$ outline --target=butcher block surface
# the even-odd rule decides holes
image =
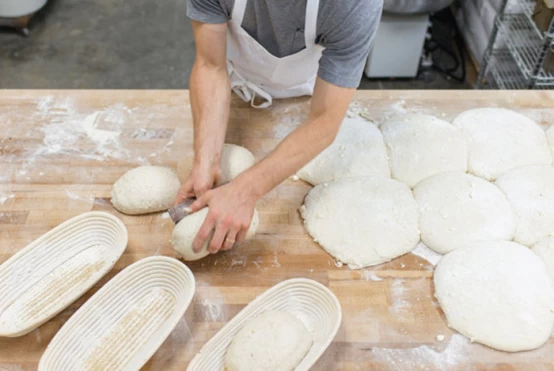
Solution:
[[[174,224],[166,213],[125,217],[110,205],[111,185],[126,171],[140,165],[164,165],[177,169],[182,180],[192,155],[192,116],[188,91],[19,91],[0,91],[0,263],[61,222],[88,211],[105,211],[119,217],[129,230],[129,242],[126,251],[110,273],[73,305],[34,331],[20,338],[0,338],[0,370],[34,370],[48,343],[67,320],[86,300],[119,271],[137,260],[154,255],[175,256],[169,241]],[[535,351],[509,354],[471,343],[448,328],[433,293],[433,264],[419,254],[410,253],[387,264],[356,271],[341,267],[310,238],[303,228],[298,209],[311,186],[301,181],[287,180],[258,201],[260,224],[256,238],[230,251],[187,264],[196,276],[197,288],[193,302],[176,328],[143,369],[148,370],[182,370],[206,342],[250,301],[273,285],[293,277],[311,278],[329,287],[339,299],[343,312],[343,323],[334,341],[313,369],[324,370],[554,370],[554,340]],[[554,122],[554,91],[529,92],[433,91],[359,91],[355,97],[350,113],[380,123],[388,117],[416,112],[430,114],[449,121],[464,109],[490,106],[511,108],[528,116],[545,128]],[[309,98],[278,101],[267,110],[256,110],[234,97],[226,141],[248,147],[260,160],[306,117],[309,107]]]

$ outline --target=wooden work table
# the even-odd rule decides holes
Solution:
[[[192,153],[192,119],[187,91],[0,91],[0,263],[57,224],[83,212],[99,210],[115,214],[128,226],[129,245],[113,271],[76,303],[30,334],[19,338],[0,338],[0,370],[34,370],[47,344],[66,321],[94,292],[122,269],[141,258],[157,254],[175,256],[169,241],[173,225],[167,215],[126,216],[117,212],[109,202],[111,186],[127,170],[142,164],[164,165],[183,170]],[[327,285],[337,296],[343,308],[343,323],[334,341],[313,370],[479,370],[554,369],[554,340],[534,352],[508,354],[470,343],[447,328],[443,315],[433,295],[432,281],[433,265],[419,256],[408,254],[387,264],[358,271],[335,267],[333,259],[311,240],[303,228],[298,210],[311,187],[300,181],[287,180],[259,201],[260,225],[256,238],[231,251],[188,264],[197,279],[196,295],[184,318],[146,366],[145,370],[183,370],[202,345],[248,303],[272,285],[289,278],[307,277]],[[512,108],[528,115],[543,126],[554,122],[554,92],[408,91],[359,91],[352,108],[378,123],[387,117],[410,112],[424,112],[449,120],[465,109],[487,106]],[[268,110],[256,110],[233,97],[227,141],[248,147],[259,160],[270,152],[307,114],[309,99],[297,99],[277,102]],[[444,335],[444,342],[437,341],[437,335]]]

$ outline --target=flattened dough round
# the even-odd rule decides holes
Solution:
[[[304,167],[298,171],[297,176],[311,184],[316,185],[335,180],[360,176],[377,176],[390,177],[390,171],[385,147],[382,135],[378,128],[373,124],[364,120],[347,118],[343,122],[334,142]]]
[[[445,256],[438,264],[434,273],[435,295],[446,316],[449,326],[474,341],[501,350],[511,352],[529,350],[539,347],[549,339],[554,322],[552,311],[554,304],[552,296],[552,284],[541,259],[525,247],[514,242],[498,241],[489,243],[481,243],[459,249]]]
[[[220,174],[220,182],[223,183],[230,181],[255,164],[255,157],[248,149],[234,144],[225,144],[222,153],[220,164],[221,173]]]
[[[407,115],[404,119],[398,119],[387,121],[380,126],[389,157],[392,177],[407,184],[411,188],[424,179],[438,173],[452,171],[467,172],[468,152],[466,141],[460,131],[449,123],[431,116],[422,114]]]
[[[207,249],[212,236],[208,240],[204,245],[199,253],[195,253],[193,250],[193,243],[199,230],[201,227],[210,209],[206,207],[197,212],[187,216],[180,221],[175,227],[172,234],[172,244],[178,256],[187,261],[192,261],[201,259],[209,255],[209,251]],[[255,234],[259,224],[259,218],[257,210],[255,209],[246,237],[246,239],[252,238]]]
[[[419,207],[421,238],[422,242],[430,248],[440,253],[444,254],[471,243],[500,240],[511,240],[515,232],[515,217],[510,204],[503,193],[494,185],[480,178],[468,174],[457,172],[450,172],[435,175],[420,182],[414,189],[414,195]]]
[[[289,313],[276,311],[270,311],[262,314],[249,321],[234,337],[227,350],[225,358],[226,371],[293,371],[306,355],[313,344],[313,337],[301,321]]]
[[[534,122],[526,116],[510,110],[499,108],[480,108],[466,111],[457,116],[453,121],[453,125],[459,128],[467,140],[469,151],[469,171],[473,174],[488,180],[494,180],[507,171],[521,166],[539,164],[550,165],[552,161],[552,156],[549,149],[544,131]]]
[[[158,166],[142,166],[130,170],[118,179],[112,188],[111,197],[112,204],[116,209],[125,214],[134,215],[143,214],[166,210],[172,206],[175,200],[181,184],[175,172],[169,168]]]
[[[419,240],[417,205],[409,188],[404,184],[392,179],[377,177],[363,177],[359,178],[344,179],[314,187],[308,194],[301,211],[308,233],[330,254],[340,261],[348,264],[350,268],[356,269],[379,264],[389,261],[412,250]]]
[[[554,233],[554,167],[548,166],[534,165],[536,166],[528,166],[515,169],[503,175],[496,181],[496,185],[503,191],[511,204],[517,218],[517,224],[515,236],[515,241],[525,245],[530,246],[547,236]]]
[[[540,257],[546,265],[548,273],[553,283],[554,281],[554,236],[549,236],[544,238],[532,247],[532,251]]]

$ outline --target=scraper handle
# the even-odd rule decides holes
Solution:
[[[193,203],[196,199],[197,198],[190,198],[186,199],[181,203],[167,210],[171,218],[175,224],[176,224],[180,221],[185,217],[189,215],[188,209]]]

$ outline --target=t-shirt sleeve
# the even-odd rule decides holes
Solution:
[[[381,17],[383,0],[357,0],[355,1],[334,1],[329,3],[336,4],[331,11],[326,11],[322,20],[321,13],[318,22],[318,33],[321,38],[320,42],[325,48],[319,63],[318,77],[334,85],[347,88],[358,88],[364,68]]]
[[[229,18],[228,12],[224,5],[222,0],[187,0],[187,16],[191,19],[199,22],[211,24],[219,24],[226,23]]]

